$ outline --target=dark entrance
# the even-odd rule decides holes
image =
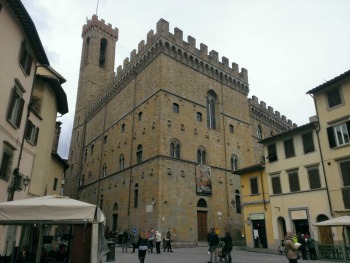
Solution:
[[[309,223],[307,219],[303,219],[301,220],[294,220],[296,234],[308,234],[308,235],[310,234],[309,229]]]
[[[252,220],[254,237],[254,247],[267,248],[267,241],[266,230],[265,221],[263,220]]]

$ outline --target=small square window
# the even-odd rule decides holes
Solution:
[[[292,192],[296,192],[300,191],[300,187],[299,180],[298,171],[290,171],[289,173],[288,171],[288,175],[290,187],[290,191]]]
[[[142,112],[139,112],[138,115],[138,120],[141,121],[142,119]]]
[[[251,193],[252,195],[257,194],[259,193],[258,186],[258,178],[256,177],[252,178],[250,178]]]
[[[231,123],[229,126],[229,130],[231,134],[232,133],[233,135],[234,131],[234,127]]]
[[[272,189],[273,194],[278,194],[282,193],[281,187],[280,176],[273,176],[275,177],[271,177]]]
[[[121,127],[121,132],[124,132],[125,130],[125,124],[122,124]]]
[[[341,94],[340,91],[340,87],[333,89],[329,91],[326,93],[328,105],[330,109],[331,108],[335,106],[340,105],[342,102]]]
[[[303,134],[302,137],[303,146],[304,152],[305,153],[313,152],[315,149],[313,138],[313,136],[311,132],[309,133]]]
[[[34,125],[29,119],[26,126],[26,128],[25,137],[28,142],[33,145],[35,145],[37,144],[37,140],[39,132],[39,128]]]
[[[29,47],[27,45],[26,41],[23,41],[22,44],[21,49],[20,60],[20,64],[22,68],[26,74],[26,75],[30,75],[33,59],[29,51]]]
[[[196,117],[197,115],[197,121],[203,122],[202,121],[202,113],[198,112],[197,113]]]
[[[276,145],[274,144],[270,144],[272,145],[268,145],[268,156],[265,158],[269,159],[269,162],[273,162],[277,161],[277,156]]]
[[[295,156],[294,146],[293,141],[293,139],[288,139],[290,140],[285,140],[284,143],[285,154],[286,158],[293,157]]]
[[[178,113],[179,113],[179,105],[175,103],[173,103],[173,112]]]

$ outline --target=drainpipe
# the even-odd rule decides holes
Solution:
[[[332,206],[330,198],[329,190],[328,185],[326,173],[325,169],[323,156],[320,142],[319,133],[321,130],[321,126],[318,121],[318,127],[316,127],[314,128],[316,132],[318,144],[320,151],[319,151],[320,153],[321,163],[324,176],[326,187],[328,202],[330,210],[330,214],[334,217],[334,215]],[[313,98],[317,117],[319,116],[318,114],[318,110],[315,98],[312,94],[308,94]]]
[[[262,189],[263,198],[264,210],[267,211],[265,197],[264,190],[263,181],[262,174],[262,170],[260,169],[259,173],[260,171],[260,177],[261,181]]]

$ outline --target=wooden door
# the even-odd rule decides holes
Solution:
[[[207,212],[205,211],[197,211],[197,218],[198,236],[198,241],[207,241],[208,228],[207,225]]]
[[[321,244],[333,244],[333,239],[332,234],[331,227],[325,226],[321,226],[323,227],[319,227],[320,239]]]

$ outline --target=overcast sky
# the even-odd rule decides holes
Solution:
[[[103,0],[94,0],[22,0],[34,22],[52,67],[68,80],[63,86],[68,97],[69,113],[57,119],[63,122],[59,150],[59,154],[66,158],[68,154],[75,107],[82,42],[81,35],[82,27],[96,12],[99,18],[119,28],[119,39],[116,46],[116,69],[126,57],[130,57],[130,52],[137,47],[140,40],[145,40],[148,32],[156,29],[156,23],[162,18],[170,22],[170,33],[176,27],[183,31],[185,42],[189,34],[196,39],[197,49],[201,43],[207,44],[209,50],[217,50],[220,58],[225,55],[231,63],[235,62],[248,70],[250,92],[248,96],[254,95],[298,125],[306,124],[310,116],[315,115],[313,100],[306,92],[350,69],[350,1],[346,0],[195,0],[131,0],[127,1]]]

